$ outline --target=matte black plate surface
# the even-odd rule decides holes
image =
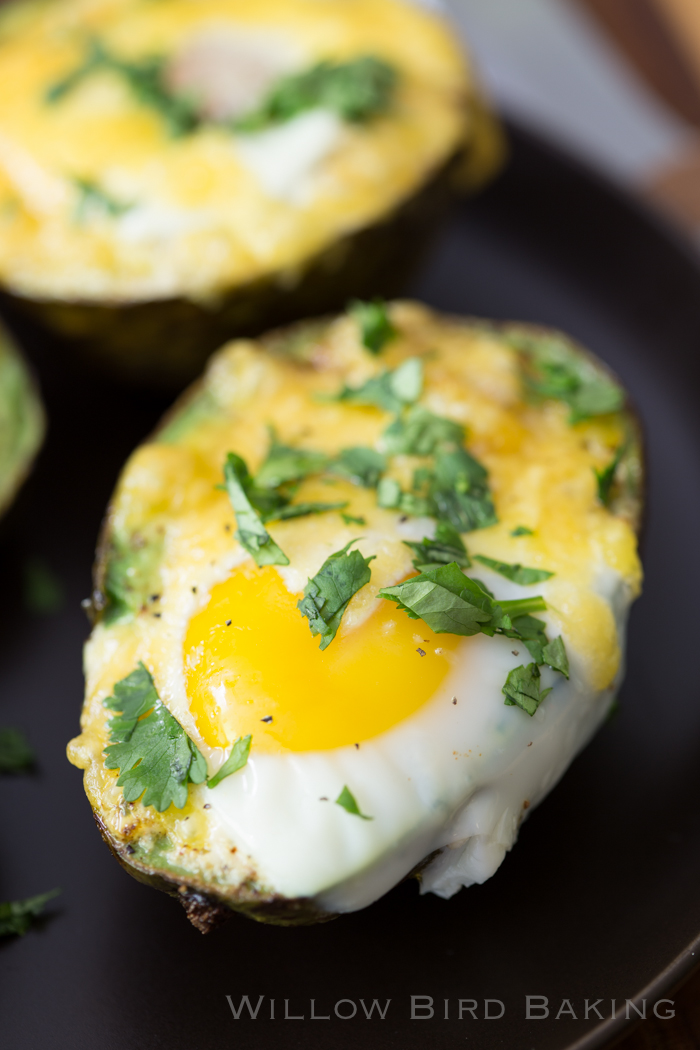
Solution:
[[[164,403],[109,387],[62,367],[59,350],[35,332],[23,331],[42,378],[52,426],[37,469],[1,530],[0,722],[25,728],[40,754],[38,774],[0,781],[0,900],[63,887],[52,916],[38,931],[0,945],[0,1039],[6,1048],[68,1050],[218,1050],[222,1048],[445,1048],[459,1045],[544,1050],[601,1045],[619,1024],[620,1004],[654,981],[648,1008],[692,962],[689,946],[700,932],[700,702],[697,676],[700,494],[700,270],[668,232],[607,186],[530,139],[516,134],[513,164],[498,184],[455,216],[412,292],[445,310],[561,325],[612,364],[632,392],[648,432],[651,496],[645,549],[646,589],[631,618],[628,674],[619,715],[574,764],[558,788],[523,827],[519,843],[492,880],[446,901],[419,894],[415,882],[404,884],[368,910],[317,928],[286,929],[259,926],[240,916],[207,938],[191,927],[176,902],[132,881],[110,856],[93,824],[78,772],[65,762],[64,744],[76,732],[82,692],[80,648],[88,629],[78,602],[89,593],[92,553],[100,519],[122,461],[159,418]],[[21,566],[31,554],[45,558],[64,581],[68,601],[60,615],[44,617],[21,610]],[[526,1020],[525,996],[547,996],[551,1013],[545,1020]],[[256,1020],[231,1014],[243,994],[265,997]],[[597,1009],[608,1018],[614,997],[619,1015],[613,1025],[584,1015],[584,1000],[603,999]],[[433,996],[433,1018],[411,1019],[411,996]],[[385,1019],[366,1019],[361,1001],[391,1000]],[[483,1019],[485,998],[504,1003],[503,1017]],[[477,1000],[476,1016],[458,1017],[458,1000]],[[572,1012],[554,1015],[568,999]]]

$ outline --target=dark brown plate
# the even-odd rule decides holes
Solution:
[[[515,133],[513,163],[495,187],[456,214],[411,292],[444,310],[533,321],[564,328],[607,361],[630,388],[648,432],[650,503],[645,549],[646,591],[632,614],[627,676],[620,714],[578,759],[553,794],[523,827],[519,844],[493,879],[448,901],[419,896],[416,883],[405,883],[368,910],[319,927],[288,929],[259,926],[241,916],[206,938],[192,928],[176,903],[134,882],[115,865],[94,827],[78,773],[64,758],[65,743],[76,731],[82,691],[80,647],[88,628],[77,602],[89,593],[91,559],[99,521],[122,461],[162,414],[164,401],[125,393],[68,371],[47,339],[26,328],[21,333],[41,373],[52,426],[38,468],[1,530],[0,723],[25,727],[40,754],[37,774],[0,781],[0,900],[64,888],[43,928],[0,946],[0,1039],[11,1050],[49,1046],[54,1050],[217,1050],[230,1047],[323,1050],[472,1046],[546,1050],[601,1047],[625,1021],[625,1001],[644,992],[648,1009],[691,967],[700,925],[700,705],[695,622],[700,583],[700,267],[663,225],[599,179],[534,140]],[[55,617],[22,611],[21,566],[30,555],[42,556],[64,580],[68,603]],[[526,1019],[525,996],[547,996],[551,1013],[545,1020]],[[243,995],[264,998],[256,1020],[231,1014]],[[411,1019],[411,995],[433,997],[433,1018]],[[384,1020],[363,1015],[372,1000],[391,1001]],[[586,998],[608,1019],[616,999],[616,1020],[583,1019]],[[485,998],[504,1003],[503,1017],[483,1019]],[[476,1016],[458,1017],[458,1000],[477,1000]],[[576,1015],[556,1014],[566,999]]]

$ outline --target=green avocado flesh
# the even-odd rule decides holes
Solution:
[[[44,413],[38,396],[26,366],[7,334],[0,328],[0,512],[4,511],[11,502],[28,471],[32,461],[42,442],[45,428]]]

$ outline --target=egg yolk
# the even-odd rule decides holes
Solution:
[[[436,693],[453,663],[454,653],[465,640],[449,635],[436,635],[421,621],[411,619],[392,603],[378,598],[376,611],[356,628],[340,632],[325,651],[319,651],[320,638],[311,636],[309,624],[296,607],[299,596],[290,593],[274,568],[257,569],[246,565],[213,589],[207,606],[191,619],[183,648],[188,697],[199,732],[210,747],[225,747],[238,737],[252,733],[256,751],[306,750],[327,749],[356,744],[380,733],[409,716]]]

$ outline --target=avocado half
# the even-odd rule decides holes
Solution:
[[[39,396],[32,378],[20,352],[4,328],[0,328],[0,514],[7,509],[28,473],[43,439],[45,430],[45,417]]]
[[[334,446],[367,443],[367,428],[384,425],[393,417],[382,407],[332,408],[327,398],[341,382],[356,388],[358,376],[380,376],[403,361],[422,359],[426,382],[423,391],[432,410],[455,392],[455,382],[468,382],[477,400],[473,424],[467,427],[469,449],[483,450],[496,481],[494,514],[480,526],[474,522],[460,535],[473,557],[476,551],[508,562],[546,564],[570,543],[568,509],[556,525],[526,528],[527,500],[511,498],[509,476],[519,485],[526,469],[534,478],[564,454],[564,441],[578,460],[572,479],[562,481],[562,492],[580,491],[572,513],[581,528],[596,536],[596,549],[607,549],[621,588],[592,613],[594,622],[627,605],[639,591],[640,570],[635,556],[643,509],[643,445],[637,418],[619,382],[596,357],[559,331],[524,325],[445,317],[412,302],[388,306],[387,345],[376,358],[363,347],[356,315],[303,322],[269,333],[256,342],[232,342],[212,358],[204,375],[178,401],[149,441],[126,464],[104,521],[89,604],[94,627],[85,651],[87,689],[81,722],[82,734],[68,745],[69,761],[84,770],[85,789],[101,834],[114,855],[132,876],[181,900],[191,922],[205,933],[238,910],[259,921],[283,925],[316,923],[363,905],[358,902],[355,870],[348,882],[353,888],[347,901],[341,891],[288,895],[260,870],[254,851],[228,832],[215,831],[210,802],[220,787],[189,783],[186,798],[159,811],[145,796],[126,802],[116,769],[106,768],[114,687],[142,664],[152,676],[159,697],[203,753],[210,774],[226,753],[202,732],[183,684],[188,659],[184,640],[172,649],[168,636],[184,639],[195,610],[206,610],[216,587],[211,582],[231,579],[242,554],[233,533],[235,519],[222,488],[222,452],[235,434],[248,443],[248,462],[258,470],[268,442],[266,424],[280,427],[274,440],[293,443],[293,434]],[[581,697],[565,718],[560,753],[521,790],[528,793],[512,829],[511,845],[525,810],[539,802],[606,716],[622,677],[619,647],[624,645],[624,614],[611,648],[618,646],[618,671],[588,670],[593,697]],[[308,483],[329,485],[314,492],[351,500],[349,526],[360,540],[366,531],[396,530],[394,579],[413,572],[403,537],[422,508],[377,509],[378,492],[333,476]],[[456,890],[431,874],[450,856],[450,834],[442,828],[403,852],[380,891],[373,888],[366,900],[374,899],[404,876],[423,878],[426,888],[449,897]],[[276,543],[297,551],[308,527],[321,545],[343,528],[338,510],[271,526]],[[528,750],[545,724],[497,701],[507,720],[516,718],[527,763],[539,749]],[[552,434],[548,453],[530,462],[520,427]],[[488,577],[488,558],[478,566],[478,575],[497,588],[499,577]],[[352,442],[347,426],[357,419],[365,440]],[[310,852],[323,852],[325,839],[308,845]],[[507,456],[525,455],[513,472]],[[178,601],[191,602],[183,620]],[[306,830],[301,824],[297,835],[303,847]],[[600,641],[586,642],[596,651],[605,647]],[[462,349],[467,370],[460,381]],[[425,517],[416,519],[416,529],[425,529]]]
[[[341,308],[349,298],[396,294],[455,194],[476,190],[500,167],[503,136],[446,21],[404,0],[345,0],[342,5],[319,5],[311,0],[163,0],[159,3],[12,0],[0,15],[0,80],[17,85],[0,100],[0,287],[8,305],[37,317],[114,374],[146,384],[179,389],[199,373],[208,354],[227,338],[251,334],[276,324]]]

